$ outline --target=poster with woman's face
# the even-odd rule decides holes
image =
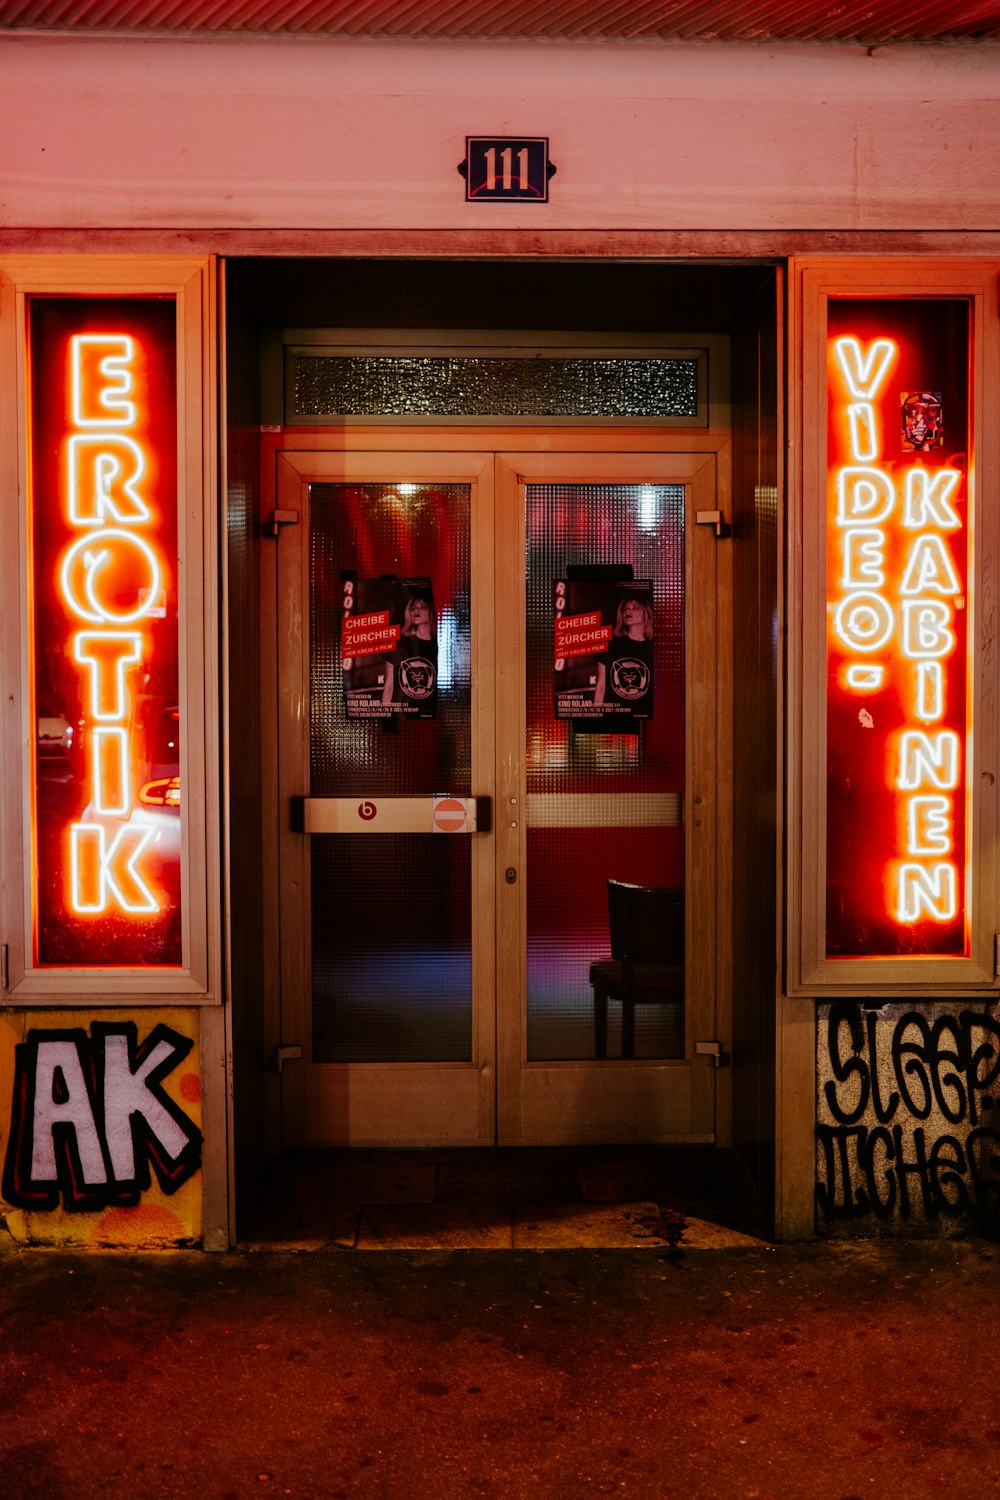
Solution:
[[[653,645],[654,631],[652,580],[610,581],[606,579],[556,580],[554,587],[554,654],[555,718],[604,721],[612,733],[616,723],[653,717]]]
[[[403,717],[435,719],[437,703],[437,622],[430,578],[399,579],[395,575],[361,580],[347,574],[343,581],[343,608],[341,648],[347,718],[362,719]]]

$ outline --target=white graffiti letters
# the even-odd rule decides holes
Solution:
[[[163,1066],[173,1067],[174,1047],[162,1037],[134,1070],[126,1035],[119,1034],[104,1036],[104,1132],[113,1175],[118,1180],[131,1181],[136,1176],[132,1119],[138,1116],[170,1158],[175,1159],[182,1154],[189,1140],[185,1130],[149,1085]]]
[[[48,1210],[62,1203],[74,1212],[95,1211],[110,1204],[133,1206],[151,1183],[151,1167],[163,1192],[172,1193],[201,1166],[200,1130],[161,1085],[191,1050],[193,1041],[160,1023],[140,1046],[135,1023],[92,1023],[91,1030],[33,1031],[16,1049],[15,1078],[10,1136],[3,1171],[3,1197],[17,1207]]]
[[[54,1136],[56,1127],[65,1127],[73,1134],[83,1182],[89,1185],[104,1184],[107,1179],[99,1135],[78,1049],[71,1040],[50,1040],[39,1042],[36,1055],[34,1106],[31,1133],[31,1177],[36,1180],[54,1180],[57,1174]]]

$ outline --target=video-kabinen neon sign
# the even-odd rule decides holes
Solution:
[[[963,956],[968,952],[967,816],[969,733],[967,316],[961,304],[861,303],[831,303],[829,353],[827,584],[827,952],[829,957]]]

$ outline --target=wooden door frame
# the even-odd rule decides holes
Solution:
[[[501,1011],[498,1039],[498,1139],[501,1144],[573,1144],[588,1139],[608,1141],[612,1119],[623,1130],[628,1093],[636,1116],[656,1121],[642,1139],[712,1142],[717,1138],[716,1093],[725,1094],[728,1125],[728,1073],[721,1076],[708,1059],[695,1060],[694,1041],[714,1039],[719,1019],[730,1025],[729,972],[720,943],[731,931],[731,872],[725,888],[720,881],[720,828],[727,831],[731,865],[731,761],[720,762],[720,729],[728,733],[732,653],[718,648],[717,631],[726,613],[726,595],[691,587],[695,564],[728,581],[731,548],[719,545],[711,529],[691,525],[685,543],[686,613],[690,630],[685,649],[685,765],[701,768],[702,783],[686,773],[684,794],[686,971],[687,1006],[685,1056],[675,1060],[631,1060],[626,1087],[620,1068],[591,1060],[532,1062],[526,1057],[526,1018],[509,1007]],[[524,508],[520,501],[521,483],[683,483],[688,517],[718,508],[720,454],[674,447],[625,451],[618,446],[565,453],[522,446],[522,452],[498,452],[497,519],[506,524],[506,544],[517,565],[500,569],[497,617],[516,622],[516,648],[509,673],[498,663],[498,723],[511,726],[506,748],[498,741],[497,765],[498,989],[525,992],[526,880],[506,887],[501,872],[508,867],[527,873],[527,794],[522,750],[526,740],[525,703],[519,673],[525,646]],[[711,946],[694,940],[711,923],[717,938]],[[678,1132],[676,1119],[685,1117],[691,1124]]]
[[[628,454],[662,458],[687,456],[690,479],[713,470],[715,489],[713,505],[729,515],[731,491],[731,436],[728,429],[482,426],[472,427],[342,427],[334,429],[285,429],[262,438],[262,528],[280,501],[277,482],[279,461],[289,463],[305,476],[322,453],[353,463],[363,454],[376,455],[391,469],[393,454],[486,454],[531,455],[533,465],[539,455],[621,458]],[[714,893],[717,917],[713,955],[718,1040],[727,1052],[731,1041],[732,961],[732,641],[721,638],[716,652],[713,705],[716,722],[716,833],[711,871],[704,876]],[[280,930],[277,891],[269,889],[267,872],[278,870],[281,793],[275,727],[268,724],[268,703],[262,692],[262,792],[264,800],[265,1000],[265,1046],[271,1051],[281,1043]],[[262,685],[277,681],[276,551],[265,543],[261,566],[261,647]],[[494,880],[503,883],[503,871],[511,862],[508,834],[521,835],[506,825],[515,820],[502,818],[504,767],[498,767],[499,781],[492,788],[497,826]],[[731,1074],[721,1069],[716,1074],[714,1140],[722,1146],[731,1143]],[[732,619],[731,547],[723,544],[717,556],[717,607],[721,628]],[[508,936],[513,904],[500,902],[494,927],[493,911],[476,913],[477,937],[492,955],[496,932]],[[480,1113],[480,1141],[505,1139]],[[281,1138],[272,1113],[268,1130],[268,1142],[277,1149]],[[515,1118],[514,1101],[497,1100],[506,1120]],[[523,630],[522,611],[507,615]],[[493,660],[492,628],[485,662]],[[521,1144],[543,1144],[542,1138],[521,1138]],[[514,887],[514,900],[520,903],[523,884]],[[510,689],[500,672],[501,696]],[[649,1069],[651,1082],[659,1070]],[[710,1059],[699,1065],[711,1069]]]
[[[394,1095],[393,1114],[405,1144],[488,1144],[495,1139],[493,1059],[495,1027],[493,862],[490,838],[472,834],[473,1017],[476,1028],[469,1063],[323,1063],[324,1073],[342,1078],[341,1096],[351,1115],[351,1133],[358,1145],[377,1143],[377,1117],[390,1073]],[[275,786],[276,868],[280,873],[275,912],[279,933],[299,905],[309,906],[310,864],[307,838],[291,831],[284,810],[309,788],[309,737],[300,733],[292,746],[281,745],[281,726],[307,723],[308,657],[301,645],[306,629],[305,614],[284,616],[278,606],[278,581],[293,555],[286,540],[284,558],[273,548],[274,637],[280,650],[285,629],[284,671],[277,676],[276,722],[267,749]],[[326,448],[278,452],[275,466],[278,506],[287,514],[305,504],[305,490],[314,483],[365,482],[392,482],[398,478],[398,459],[380,449],[347,452]],[[483,594],[484,575],[492,575],[493,454],[469,449],[457,455],[407,452],[406,477],[415,481],[471,485],[471,505],[479,507],[486,525],[472,528],[470,565],[473,590]],[[471,726],[472,739],[473,795],[493,799],[493,611],[480,609],[473,634]],[[289,1066],[315,1068],[311,1055],[308,946],[279,942],[277,953],[277,1025],[283,1043],[301,1046],[302,1056]],[[304,1145],[319,1144],[340,1132],[339,1122],[329,1116],[329,1098],[309,1072],[304,1088],[282,1090],[283,1138]],[[308,557],[300,534],[292,565],[301,571],[296,597],[302,606],[308,595]],[[442,1075],[437,1107],[429,1113],[422,1092],[428,1071]]]

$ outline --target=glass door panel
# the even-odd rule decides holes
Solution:
[[[481,568],[471,514],[491,515],[492,462],[478,455],[350,454],[283,452],[278,459],[278,510],[299,523],[283,527],[276,551],[278,797],[285,810],[279,845],[281,1044],[292,1061],[282,1068],[283,1135],[286,1145],[371,1145],[475,1144],[494,1137],[492,926],[482,919],[492,904],[492,852],[489,827],[491,757],[482,750],[492,719],[492,697],[476,670],[476,652],[489,651],[489,633],[477,625],[474,581]]]
[[[470,485],[400,484],[314,484],[309,487],[309,691],[310,791],[313,797],[393,798],[471,795]],[[468,1062],[472,1056],[471,846],[468,838],[411,833],[358,833],[317,833],[310,838],[312,929],[312,1057],[314,1062]],[[345,657],[342,622],[348,615],[388,614],[388,630],[399,629],[393,649]]]
[[[716,1041],[719,952],[726,919],[720,900],[716,846],[721,806],[718,760],[720,709],[718,549],[715,532],[696,524],[699,509],[717,513],[718,461],[714,452],[618,452],[609,449],[575,454],[533,451],[497,455],[498,556],[518,556],[518,576],[497,575],[497,619],[521,618],[518,673],[498,662],[498,865],[516,873],[517,888],[498,886],[498,996],[520,993],[519,1010],[498,1008],[498,1139],[527,1144],[715,1139],[716,1071],[696,1046]]]
[[[276,852],[283,1141],[288,1145],[405,1146],[713,1140],[717,1072],[695,1044],[714,1040],[724,892],[715,857],[725,795],[717,759],[722,724],[717,583],[720,550],[712,530],[695,524],[698,509],[718,506],[715,452],[546,451],[546,439],[517,455],[476,446],[471,432],[464,452],[385,447],[372,452],[284,451],[277,458],[276,509],[290,524],[264,562],[274,569],[275,794],[281,822]],[[641,915],[629,954],[654,992],[623,992],[611,900],[652,891],[659,910]]]
[[[598,1025],[591,970],[610,956],[608,880],[683,893],[684,681],[685,486],[661,484],[528,484],[525,488],[526,523],[527,1024],[527,1054],[529,1062],[623,1055],[622,995],[610,995],[605,1024]],[[684,1052],[683,982],[672,975],[669,990],[649,992],[628,1018],[634,1033],[626,1050],[641,1058],[676,1058]],[[554,580],[566,605],[562,618],[585,623],[569,636],[595,648],[564,658],[554,657]],[[675,966],[683,966],[681,943]]]

